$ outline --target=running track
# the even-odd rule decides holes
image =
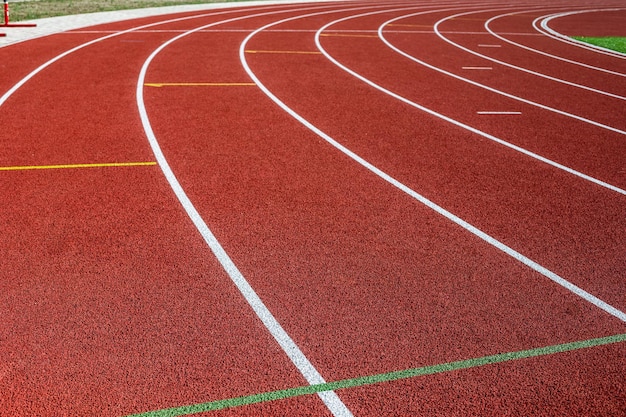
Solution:
[[[626,415],[626,58],[622,55],[590,49],[563,39],[562,35],[623,35],[626,12],[618,2],[434,2],[349,2],[248,6],[126,21],[53,35],[0,48],[0,191],[4,202],[0,207],[0,416],[124,416],[152,411],[159,416],[204,412],[206,416],[608,415]]]

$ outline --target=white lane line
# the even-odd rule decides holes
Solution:
[[[477,111],[477,114],[482,115],[521,115],[522,113],[523,112],[515,111]]]
[[[355,161],[378,176],[409,195],[436,212],[503,252],[556,283],[611,315],[626,323],[626,313],[614,307],[563,278],[513,249],[455,215],[434,203],[365,160],[320,130],[287,106],[263,86],[263,89],[270,98],[299,120],[303,124],[316,133],[330,144]],[[315,41],[318,48],[330,61],[340,68],[359,79],[376,88],[381,89],[377,85],[339,63],[322,47],[319,35],[327,28],[333,25],[360,16],[354,16],[337,20],[329,23],[318,30]]]
[[[325,380],[282,327],[264,304],[228,255],[202,218],[178,181],[163,153],[151,126],[144,103],[143,90],[147,70],[154,58],[166,47],[183,37],[210,27],[247,18],[276,14],[278,12],[270,12],[230,19],[200,27],[177,36],[164,43],[151,54],[145,62],[141,70],[137,84],[137,103],[142,123],[151,147],[155,155],[156,159],[172,189],[190,218],[229,276],[266,327],[310,385],[324,384]],[[325,391],[317,394],[335,417],[353,417],[352,413],[339,398],[334,391]],[[270,24],[270,26],[283,22],[300,18],[347,11],[359,10],[382,6],[369,6],[319,12],[287,19]],[[249,35],[241,44],[239,54],[244,67],[249,71],[245,60],[247,43],[252,36],[264,29],[260,28]],[[320,7],[298,8],[290,11],[316,10]]]
[[[626,74],[591,65],[552,54],[515,42],[493,31],[490,26],[495,20],[505,17],[513,16],[528,12],[526,11],[520,12],[509,13],[493,17],[485,22],[485,29],[493,36],[507,43],[529,51],[561,61],[565,62],[586,68],[619,76],[626,77]],[[536,18],[533,22],[533,26],[535,26]]]
[[[453,41],[446,37],[439,31],[439,27],[442,23],[454,18],[475,13],[476,12],[466,12],[444,18],[438,21],[434,26],[435,34],[444,41],[460,49],[489,61],[497,63],[513,69],[521,71],[535,76],[553,81],[562,84],[581,89],[602,95],[622,100],[626,100],[626,97],[620,95],[597,89],[584,85],[554,77],[535,71],[508,63],[488,56],[472,50],[461,45]],[[496,9],[492,10],[487,10],[484,12],[491,11],[498,11],[503,9]]]
[[[463,66],[462,69],[465,70],[493,70],[493,67],[479,66]]]
[[[383,29],[391,22],[414,16],[415,14],[402,16],[392,19],[382,25],[379,29],[381,38],[386,45],[393,50],[411,60],[433,70],[473,85],[512,99],[552,112],[581,121],[622,135],[626,135],[626,131],[577,115],[526,99],[505,92],[458,75],[427,63],[399,49],[386,39],[383,33]]]
[[[587,43],[570,38],[550,28],[549,25],[550,21],[554,19],[571,15],[596,12],[611,11],[620,11],[625,10],[622,8],[616,8],[612,9],[593,9],[578,11],[559,13],[539,18],[532,24],[536,30],[545,35],[549,36],[562,42],[567,43],[595,52],[611,56],[620,59],[626,59],[626,54],[597,46],[593,46]],[[541,21],[541,30],[537,25],[537,21]]]

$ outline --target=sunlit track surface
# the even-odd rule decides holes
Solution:
[[[0,80],[0,191],[7,202],[0,210],[0,415],[136,416],[213,415],[367,416],[458,415],[626,415],[626,185],[625,62],[622,56],[569,42],[570,35],[615,35],[625,13],[619,2],[508,3],[496,1],[355,2],[259,4],[112,23],[0,47],[0,63],[10,70]]]

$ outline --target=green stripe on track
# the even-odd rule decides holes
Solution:
[[[307,395],[325,391],[331,391],[368,385],[427,375],[478,367],[491,364],[547,355],[617,343],[626,341],[626,333],[617,335],[544,347],[520,351],[503,353],[459,361],[368,376],[315,385],[305,386],[282,390],[210,402],[166,409],[131,415],[126,417],[171,417],[182,416],[271,401]]]

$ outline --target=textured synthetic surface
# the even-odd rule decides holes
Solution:
[[[626,415],[626,314],[626,165],[624,104],[626,59],[570,44],[532,23],[545,21],[551,30],[566,35],[614,35],[626,14],[609,1],[592,7],[581,3],[502,5],[461,2],[441,4],[352,2],[244,6],[114,22],[47,36],[0,48],[0,192],[5,202],[0,208],[0,416],[85,415],[125,416],[154,410],[156,415],[176,415],[226,407],[203,415],[605,415]]]

